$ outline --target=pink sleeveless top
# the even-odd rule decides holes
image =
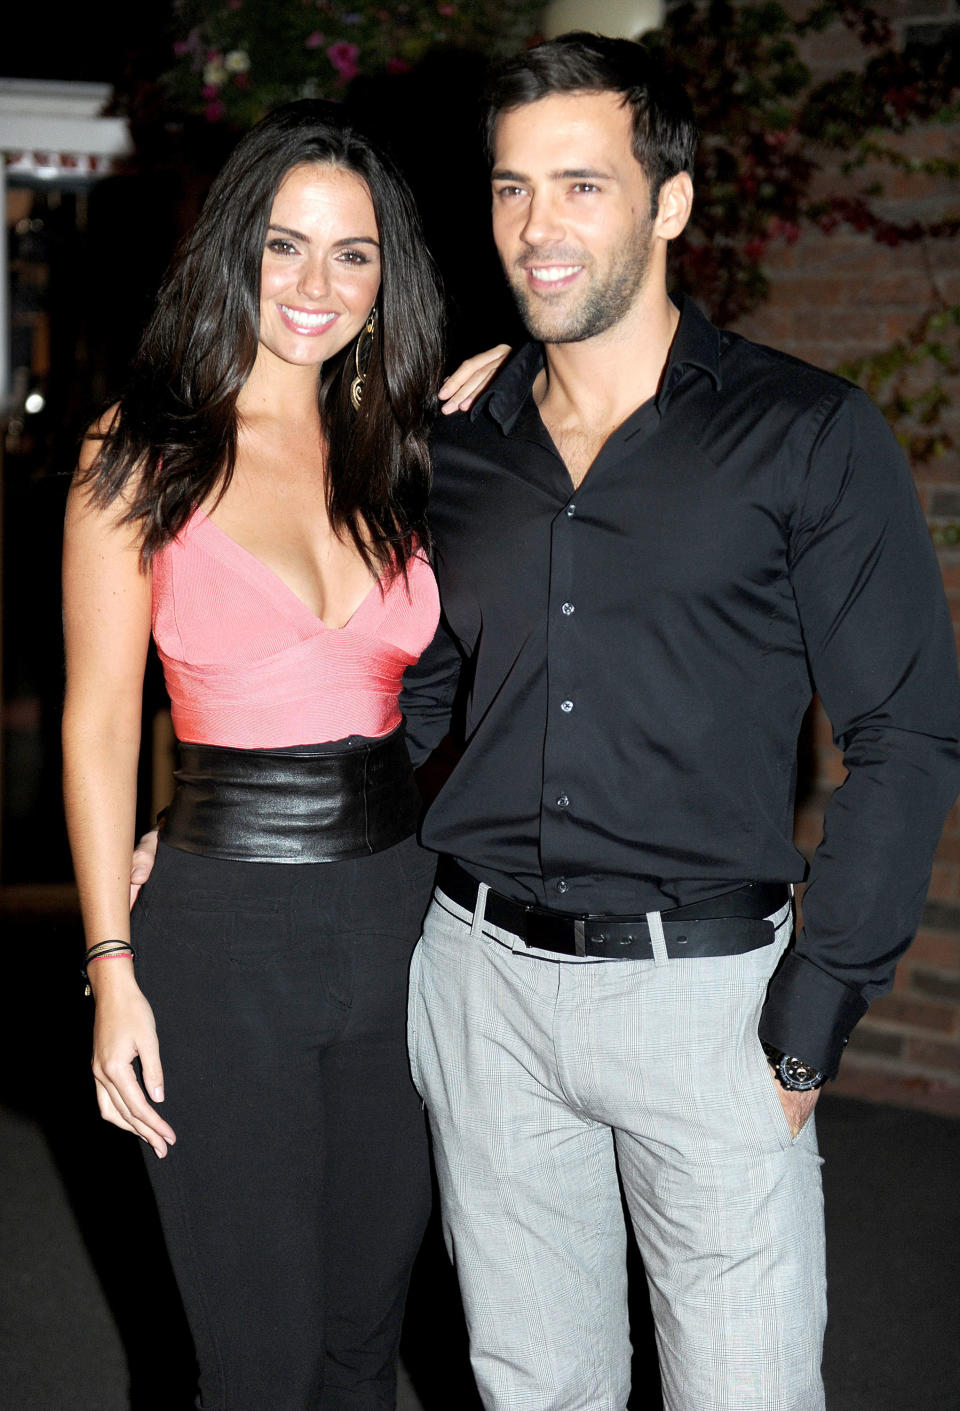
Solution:
[[[156,555],[153,562],[153,634],[163,666],[177,738],[190,742],[251,749],[321,743],[356,735],[381,738],[400,725],[398,695],[404,669],[416,660],[432,639],[439,616],[438,590],[430,567],[419,554],[409,562],[407,587],[399,577],[382,594],[376,583],[343,629],[328,629],[275,573],[197,510],[179,536]]]

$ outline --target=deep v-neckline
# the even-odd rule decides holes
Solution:
[[[198,506],[194,513],[199,520],[211,527],[221,542],[228,546],[252,566],[275,588],[279,588],[288,599],[293,603],[318,627],[330,632],[344,631],[350,628],[378,588],[379,580],[374,578],[368,590],[355,606],[347,620],[338,627],[330,627],[276,571],[222,528]]]

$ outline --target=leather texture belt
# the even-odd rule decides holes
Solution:
[[[178,787],[161,823],[163,842],[188,852],[241,861],[287,863],[309,863],[335,861],[381,852],[415,833],[422,806],[401,727],[385,738],[332,752],[320,746],[294,750],[246,750],[181,742],[179,768],[174,772]]]
[[[698,958],[742,954],[773,942],[775,929],[767,917],[777,912],[791,899],[788,885],[781,883],[756,883],[660,913],[668,955],[672,958]],[[576,916],[516,902],[491,890],[486,896],[485,921],[522,939],[527,946],[564,955],[613,960],[653,959],[653,949],[646,915],[630,917],[587,914]],[[472,913],[476,905],[479,883],[452,858],[440,857],[436,888],[457,904]]]

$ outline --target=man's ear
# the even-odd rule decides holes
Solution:
[[[665,240],[673,240],[681,234],[690,218],[693,202],[693,187],[690,175],[684,171],[663,182],[658,198],[658,208],[655,224],[655,233]]]

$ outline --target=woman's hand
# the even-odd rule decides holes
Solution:
[[[176,1140],[175,1133],[146,1098],[132,1064],[139,1057],[145,1090],[156,1103],[164,1100],[164,1084],[154,1017],[150,1006],[134,979],[130,961],[119,960],[95,962],[90,972],[93,978],[97,965],[123,966],[128,975],[94,978],[96,1008],[94,1035],[93,1068],[101,1117],[122,1129],[135,1133],[152,1146],[159,1159]]]
[[[140,838],[132,855],[130,875],[130,908],[132,909],[142,886],[149,878],[156,860],[158,837],[158,831],[155,827]]]
[[[438,393],[439,400],[444,404],[441,409],[445,415],[458,411],[467,411],[493,378],[512,351],[510,345],[500,344],[492,348],[463,361],[441,386]]]

